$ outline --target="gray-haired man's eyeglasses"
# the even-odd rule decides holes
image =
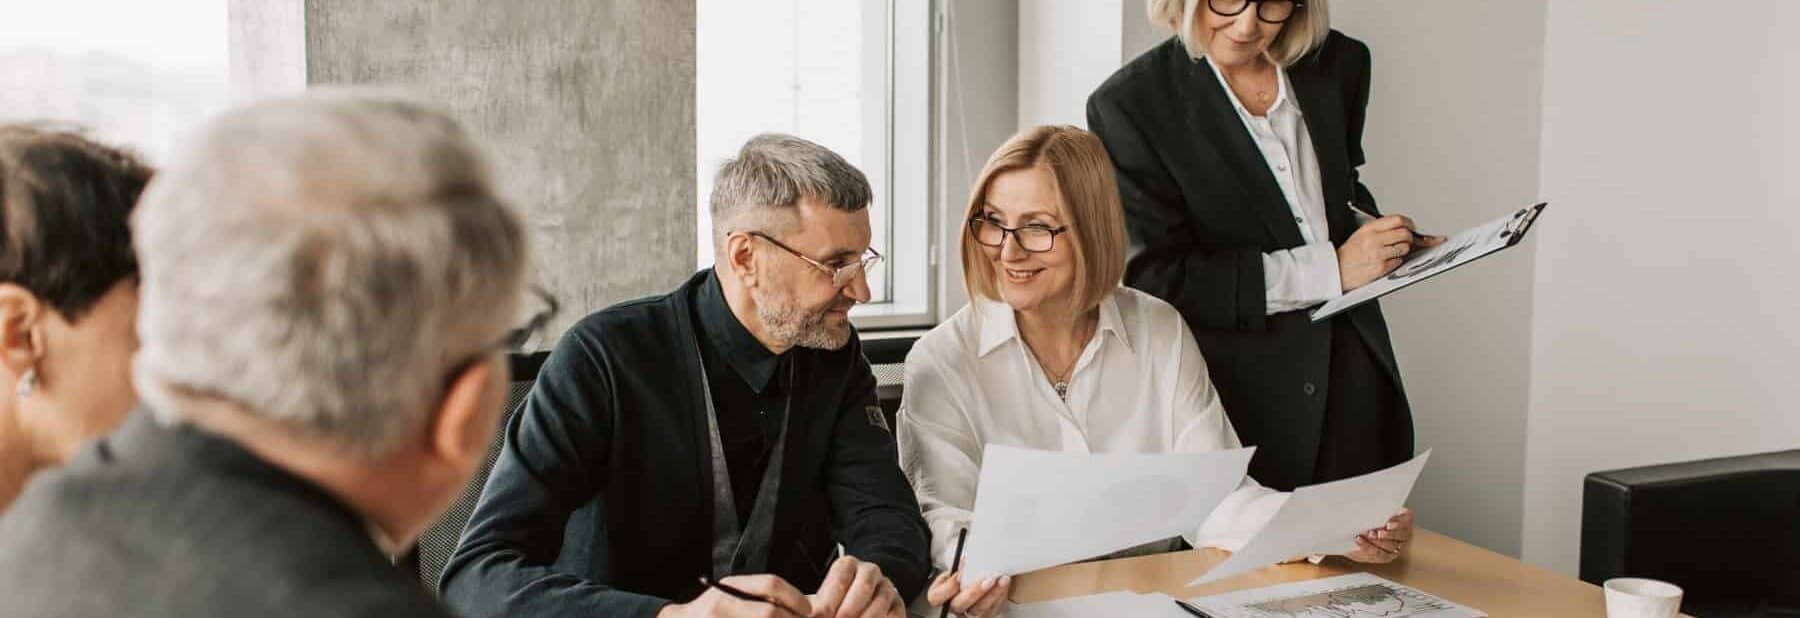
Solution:
[[[867,249],[860,260],[837,266],[828,265],[814,259],[796,250],[765,234],[754,231],[746,231],[745,234],[764,240],[807,263],[830,277],[834,287],[841,288],[847,286],[858,276],[877,266],[884,257],[872,248]]]
[[[522,326],[509,330],[503,337],[454,365],[445,378],[446,386],[469,369],[486,359],[491,354],[498,351],[511,352],[520,352],[532,336],[541,333],[559,310],[559,304],[555,297],[539,286],[532,286],[529,293],[538,299],[542,307]]]

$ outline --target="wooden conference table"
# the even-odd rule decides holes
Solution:
[[[1406,556],[1387,565],[1361,565],[1334,556],[1317,565],[1305,562],[1275,566],[1205,586],[1189,587],[1185,585],[1230,555],[1222,550],[1206,549],[1060,566],[1014,577],[1011,600],[1017,604],[1125,590],[1143,593],[1161,592],[1179,599],[1364,571],[1485,612],[1494,618],[1554,616],[1605,616],[1602,588],[1530,565],[1513,558],[1419,528]]]

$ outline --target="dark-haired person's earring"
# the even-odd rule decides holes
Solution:
[[[16,386],[16,393],[19,400],[28,399],[34,392],[36,387],[37,377],[35,369],[28,369],[20,378]]]

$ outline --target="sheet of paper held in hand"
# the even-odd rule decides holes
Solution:
[[[1188,601],[1216,618],[1483,618],[1485,613],[1367,573],[1354,574],[1283,584],[1196,598]]]
[[[1143,594],[1127,591],[1120,591],[1027,604],[1008,605],[1005,614],[1008,618],[1092,618],[1096,617],[1169,618],[1193,618],[1174,603],[1173,597],[1157,593]]]
[[[1340,554],[1355,550],[1355,537],[1362,532],[1382,526],[1402,507],[1429,456],[1428,451],[1406,462],[1387,469],[1356,477],[1296,489],[1266,525],[1242,548],[1189,584],[1193,586],[1218,581],[1302,556]]]
[[[1451,236],[1442,245],[1417,251],[1409,255],[1401,265],[1388,275],[1350,291],[1318,307],[1310,315],[1312,322],[1320,321],[1368,301],[1450,270],[1518,243],[1522,239],[1546,204],[1540,203]]]
[[[1094,454],[1053,452],[990,444],[985,447],[962,573],[965,585],[990,576],[1017,574],[1088,558],[1195,531],[1215,507],[1243,481],[1253,448],[1201,453],[1129,454]]]

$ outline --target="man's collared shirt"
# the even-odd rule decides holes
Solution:
[[[704,334],[700,343],[702,357],[716,411],[720,437],[727,463],[739,525],[748,521],[764,471],[787,411],[792,352],[775,355],[741,323],[725,301],[721,285],[715,276],[700,289],[695,307],[695,318]]]

